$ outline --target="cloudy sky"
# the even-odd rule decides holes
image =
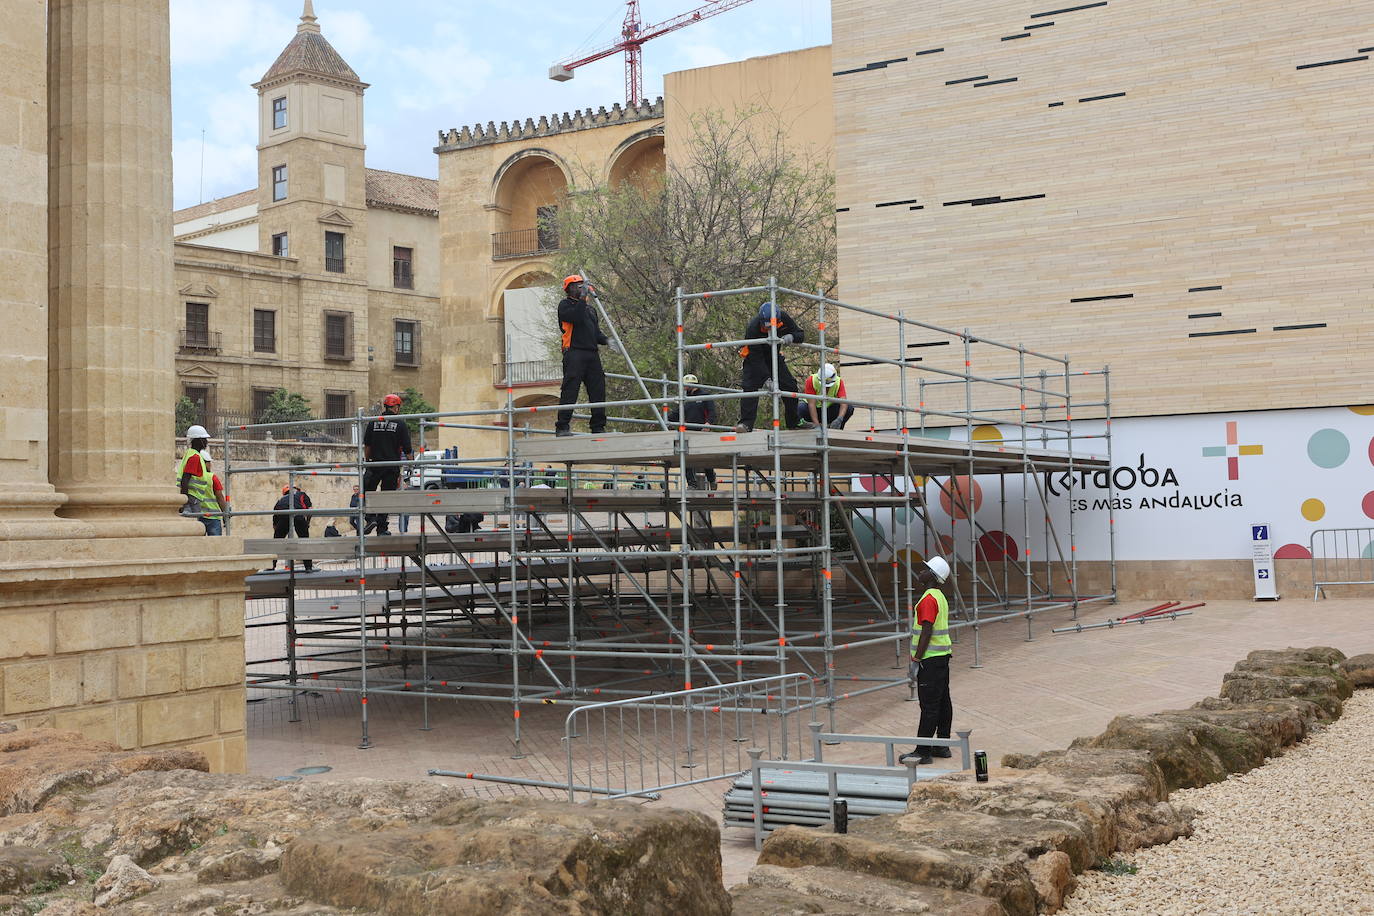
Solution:
[[[624,0],[314,0],[323,34],[370,87],[366,96],[367,165],[434,178],[438,172],[433,150],[438,129],[492,121],[513,120],[623,101],[623,55],[616,55],[581,69],[572,82],[556,83],[546,79],[549,64],[616,41],[624,12]],[[179,208],[245,190],[255,185],[257,81],[296,32],[302,0],[171,0],[175,205]],[[829,0],[752,0],[750,4],[655,40],[645,46],[645,91],[651,98],[661,94],[664,73],[830,42]],[[703,0],[641,0],[643,21],[654,23],[707,2]]]

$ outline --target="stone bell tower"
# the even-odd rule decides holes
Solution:
[[[261,252],[298,258],[302,273],[366,282],[366,217],[363,118],[365,85],[322,34],[311,0],[306,0],[296,34],[254,88],[258,90],[260,127],[258,188],[259,240]]]

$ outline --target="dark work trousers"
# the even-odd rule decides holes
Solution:
[[[274,536],[275,540],[287,538],[293,521],[292,516],[282,515],[277,515],[272,517]],[[297,516],[293,518],[296,538],[309,538],[309,516]],[[307,559],[305,563],[306,570],[313,570],[313,560]],[[272,568],[276,568],[276,562],[274,558]]]
[[[394,491],[399,489],[400,475],[400,467],[386,467],[382,468],[365,468],[362,488],[364,493],[376,490]],[[383,535],[390,534],[388,516],[370,514],[366,515],[367,523],[364,534],[375,529],[377,533]]]
[[[917,695],[920,708],[920,718],[916,737],[930,737],[949,738],[951,733],[953,709],[950,694],[949,679],[950,655],[928,657],[920,662],[917,674]],[[936,748],[917,745],[918,752],[930,754]]]
[[[837,418],[844,417],[838,426],[843,429],[852,415],[852,411],[847,411],[847,405],[832,403],[827,405],[824,422],[827,426],[834,422]]]
[[[758,391],[772,375],[771,357],[763,359],[745,359],[743,365],[742,391]],[[746,426],[754,427],[757,415],[758,397],[740,399],[740,423]],[[798,386],[784,359],[779,355],[778,364],[778,387],[783,391],[798,392]],[[798,424],[798,399],[784,397],[782,401],[785,417],[786,428],[795,428]]]
[[[589,402],[604,402],[606,398],[605,377],[599,351],[570,348],[563,352],[563,376],[560,394],[560,404],[571,405],[577,402],[580,388],[585,385]],[[604,407],[593,407],[590,411],[591,415],[590,430],[594,433],[604,432],[606,424],[606,411]],[[558,430],[569,430],[573,414],[572,406],[558,412],[556,426]]]

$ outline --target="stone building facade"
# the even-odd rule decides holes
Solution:
[[[448,130],[439,135],[440,247],[444,265],[441,300],[445,324],[442,368],[444,409],[475,410],[504,407],[509,385],[516,407],[556,404],[562,366],[548,358],[544,340],[530,340],[540,325],[539,308],[527,293],[541,289],[545,308],[559,297],[551,263],[559,242],[550,225],[561,199],[581,186],[618,183],[664,170],[673,147],[690,141],[693,119],[713,111],[727,117],[754,111],[772,112],[798,148],[823,158],[831,155],[833,118],[829,90],[830,48],[821,47],[665,75],[665,97],[637,107],[613,107]],[[488,456],[505,452],[504,435],[469,432],[455,436],[464,454]],[[554,416],[549,412],[527,415],[529,424],[551,428]],[[547,319],[547,336],[557,334],[551,318]],[[521,306],[521,317],[507,311]],[[500,421],[496,415],[476,422]]]
[[[437,181],[366,167],[363,127],[365,85],[324,37],[309,2],[294,37],[255,87],[259,98],[258,188],[175,212],[176,282],[183,309],[176,364],[181,393],[193,399],[212,425],[256,419],[273,390],[284,388],[305,395],[316,416],[347,416],[374,405],[384,394],[413,386],[433,402],[439,395],[437,348],[424,345],[438,340],[439,251]]]
[[[0,717],[23,726],[71,727],[126,748],[185,746],[203,751],[217,771],[245,770],[242,580],[263,558],[243,556],[240,540],[204,537],[199,523],[176,514],[181,501],[166,457],[173,430],[176,289],[173,279],[169,22],[166,0],[0,0],[0,157],[7,165],[0,191],[0,297],[7,325],[0,365]]]

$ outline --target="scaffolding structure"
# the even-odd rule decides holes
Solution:
[[[770,283],[764,286],[676,295],[676,378],[646,378],[627,357],[639,398],[605,401],[613,426],[641,431],[560,438],[527,422],[559,406],[517,407],[510,387],[503,407],[399,417],[419,422],[421,446],[454,430],[503,432],[506,447],[495,455],[392,462],[365,462],[361,434],[370,417],[358,414],[352,463],[235,467],[234,441],[309,424],[248,425],[225,429],[225,470],[230,488],[242,474],[363,476],[365,468],[422,466],[447,486],[366,493],[358,508],[288,509],[287,514],[356,517],[353,537],[248,540],[246,550],[319,563],[249,577],[249,625],[282,628],[282,651],[249,661],[248,686],[290,695],[325,689],[359,696],[361,747],[369,746],[367,697],[401,693],[421,700],[427,729],[430,701],[457,699],[510,705],[516,756],[521,754],[521,710],[532,704],[588,704],[799,673],[816,685],[813,697],[794,695],[786,712],[819,706],[836,732],[835,705],[845,698],[910,683],[906,662],[912,610],[920,597],[912,563],[939,553],[951,562],[951,629],[971,642],[971,663],[980,667],[979,628],[997,622],[1033,616],[1115,598],[1114,518],[1103,531],[1084,531],[1070,491],[1066,525],[1055,523],[1043,476],[1108,470],[1111,458],[1109,371],[1075,371],[1067,359]],[[679,381],[699,351],[770,346],[774,380],[780,375],[777,320],[761,340],[693,340],[691,313],[737,298],[814,308],[817,340],[787,346],[799,365],[815,372],[826,362],[861,373],[865,390],[894,396],[847,397],[853,429],[783,429],[784,398],[815,403],[821,417],[834,398],[783,391],[773,382],[758,392],[707,386],[691,397]],[[771,427],[746,432],[665,422],[668,409],[707,399],[727,403],[761,395],[772,403]],[[1018,502],[1023,550],[992,550],[973,495],[979,479],[998,492],[1000,533]],[[1079,592],[1078,545],[1084,537],[1106,541],[1111,586],[1088,595]],[[367,515],[406,515],[418,521],[413,532],[382,537],[368,533]],[[892,645],[892,667],[855,669],[857,649]],[[836,344],[835,327],[862,320],[864,348]],[[484,515],[489,528],[453,534],[446,519]],[[1107,417],[1106,433],[1087,433],[1074,416]],[[926,495],[948,508],[949,522],[937,522]],[[714,489],[698,489],[708,468],[718,475]],[[283,513],[233,512],[235,521]],[[1020,482],[1020,496],[1007,497],[1008,480]],[[1100,448],[1092,455],[1080,443],[1096,439]],[[1032,554],[1033,529],[1045,548]],[[998,428],[995,440],[974,432]]]

